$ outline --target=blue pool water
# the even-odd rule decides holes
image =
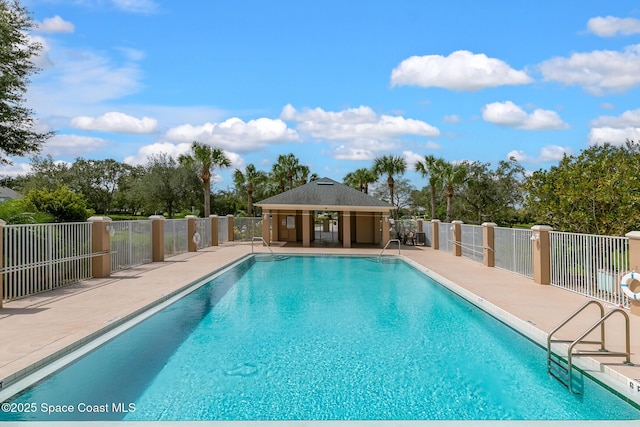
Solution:
[[[254,420],[325,419],[530,420],[589,420],[640,419],[639,411],[585,377],[583,395],[573,395],[546,373],[546,355],[542,349],[400,260],[380,262],[370,258],[292,256],[286,260],[263,262],[250,259],[149,318],[8,402],[17,411],[0,413],[0,420]]]

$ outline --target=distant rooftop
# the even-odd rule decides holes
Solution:
[[[2,201],[19,198],[19,194],[15,191],[11,189],[6,187],[0,186],[0,201]]]
[[[254,204],[264,209],[298,209],[340,211],[354,211],[387,212],[395,207],[369,195],[326,177],[319,179]]]

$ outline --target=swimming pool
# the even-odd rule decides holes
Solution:
[[[573,395],[546,373],[546,353],[535,344],[456,295],[401,260],[358,257],[296,256],[274,259],[268,256],[250,258],[212,280],[6,403],[17,410],[0,413],[0,420],[337,420],[374,419],[481,420],[510,419],[591,420],[640,419],[639,411],[588,379],[583,379],[584,395]]]

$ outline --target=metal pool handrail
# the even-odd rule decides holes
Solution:
[[[259,240],[263,242],[264,246],[265,246],[268,248],[272,255],[274,255],[274,254],[271,248],[264,239],[263,237],[259,236],[253,236],[251,242],[251,252],[254,253],[253,246],[254,246],[253,243],[255,240]]]
[[[401,243],[399,239],[390,239],[386,244],[381,251],[378,256],[378,261],[382,255],[389,245],[389,244],[393,242],[397,242],[398,244],[398,255],[400,255],[401,245]]]

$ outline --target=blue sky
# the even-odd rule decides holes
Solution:
[[[41,152],[61,161],[112,158],[132,164],[145,164],[148,155],[161,152],[176,155],[187,152],[193,139],[225,149],[234,167],[219,172],[217,188],[232,187],[231,172],[250,163],[267,172],[279,154],[293,153],[314,172],[340,181],[347,172],[372,165],[374,157],[389,154],[404,156],[412,169],[416,161],[430,154],[452,161],[468,160],[492,163],[515,156],[529,172],[556,164],[564,153],[575,154],[592,144],[640,138],[640,5],[637,1],[549,0],[529,1],[327,0],[323,1],[203,0],[23,0],[40,26],[30,35],[45,47],[37,61],[42,71],[32,79],[27,96],[42,129],[57,131]],[[13,158],[14,166],[4,167],[0,174],[13,175],[28,171],[29,158]],[[419,188],[425,183],[414,171],[405,175]]]

